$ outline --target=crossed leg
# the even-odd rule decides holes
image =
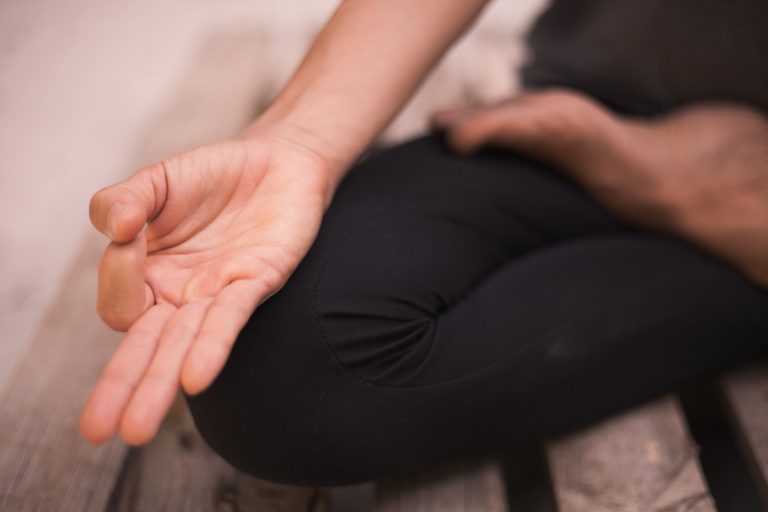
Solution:
[[[768,295],[734,269],[675,239],[637,232],[618,221],[571,182],[543,166],[510,153],[486,151],[467,159],[451,155],[436,137],[425,137],[380,153],[354,168],[340,185],[312,249],[282,289],[256,310],[241,333],[225,368],[208,391],[186,398],[197,426],[208,443],[235,467],[263,478],[292,484],[339,485],[377,479],[393,472],[506,449],[516,443],[573,428],[665,392],[686,381],[723,368],[763,351],[768,331]]]

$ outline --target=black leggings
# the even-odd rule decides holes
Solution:
[[[187,400],[197,426],[209,445],[237,468],[265,479],[291,484],[334,485],[357,483],[465,457],[492,454],[588,423],[762,352],[768,340],[768,294],[742,277],[738,271],[677,240],[632,230],[605,211],[575,185],[544,166],[507,152],[487,151],[470,159],[453,156],[434,135],[385,150],[353,168],[339,186],[313,247],[282,289],[255,311],[241,334],[224,370],[208,390]]]

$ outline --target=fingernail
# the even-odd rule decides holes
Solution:
[[[108,217],[108,224],[110,232],[113,238],[117,235],[118,220],[121,214],[126,210],[126,206],[121,203],[116,203],[110,210]]]

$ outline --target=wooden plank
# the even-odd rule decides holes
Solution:
[[[721,386],[728,408],[736,436],[752,472],[765,505],[768,510],[768,361],[764,361],[736,370],[724,376],[721,380]]]
[[[507,512],[503,472],[497,461],[479,460],[456,463],[418,474],[404,474],[378,482],[375,512]]]
[[[180,394],[169,416],[152,442],[146,446],[132,451],[107,509],[108,512],[129,512],[151,510],[183,511],[192,512],[224,511],[319,512],[325,509],[325,499],[319,490],[278,484],[260,480],[235,470],[209,449],[197,431]]]
[[[198,145],[219,141],[234,136],[267,105],[277,86],[271,78],[271,74],[264,64],[267,52],[267,35],[247,32],[242,34],[228,33],[215,35],[202,46],[195,63],[149,126],[144,141],[137,149],[137,166],[145,165]]]
[[[554,440],[548,444],[548,457],[558,505],[561,512],[599,512],[618,511],[633,512],[714,511],[715,507],[700,469],[696,447],[689,434],[680,405],[674,397],[669,396],[605,421],[588,429]]]
[[[27,352],[16,368],[0,400],[0,510],[34,510],[104,510],[126,454],[126,447],[116,439],[99,447],[93,447],[80,438],[77,427],[79,413],[102,368],[121,337],[105,327],[95,313],[96,275],[99,256],[106,243],[100,235],[89,232],[82,249]],[[201,55],[172,98],[168,107],[149,128],[147,140],[139,152],[137,165],[147,163],[195,144],[231,135],[249,119],[267,92],[259,86],[259,37],[234,35],[215,38],[201,51]],[[220,476],[212,472],[208,477],[215,481]]]
[[[326,487],[327,508],[333,512],[357,512],[364,511],[369,512],[374,511],[377,485],[376,481],[369,481],[350,485]]]
[[[119,337],[103,325],[95,313],[96,274],[99,250],[105,244],[94,234],[88,240],[45,319],[44,323],[21,362],[10,379],[0,402],[0,510],[98,510],[107,501],[115,477],[123,460],[125,449],[121,443],[113,441],[99,447],[90,446],[79,437],[77,420],[83,402]]]

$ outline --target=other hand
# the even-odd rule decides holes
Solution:
[[[639,227],[668,232],[685,238],[738,267],[757,284],[768,287],[768,117],[753,106],[726,101],[693,103],[656,118],[635,118],[616,114],[582,93],[566,89],[552,89],[525,93],[494,106],[458,108],[436,113],[432,125],[446,133],[449,145],[459,154],[470,154],[483,147],[493,146],[511,149],[549,164],[578,183],[599,202],[625,220]]]

